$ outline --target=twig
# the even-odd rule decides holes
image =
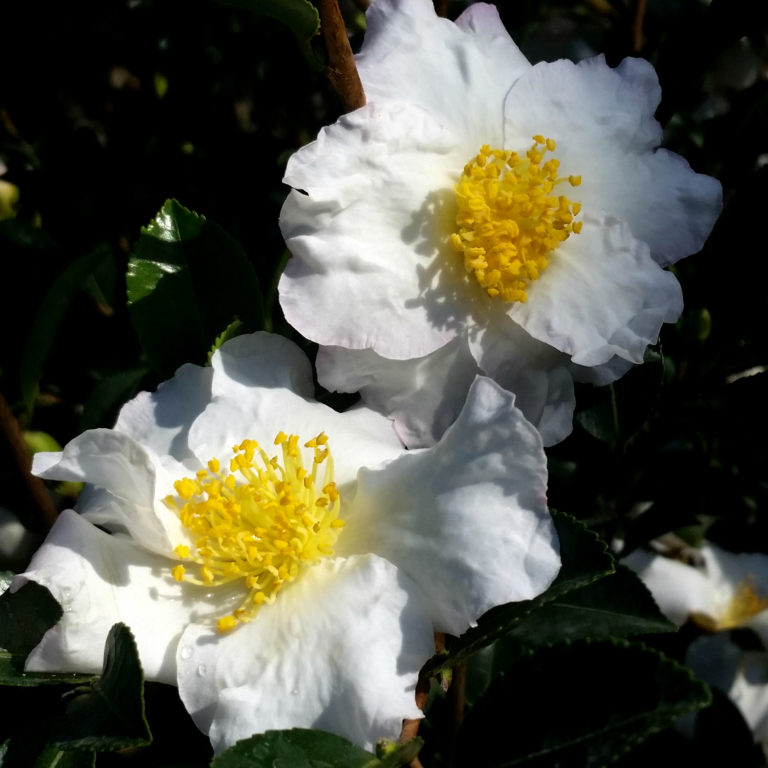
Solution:
[[[346,111],[351,111],[363,106],[366,102],[364,91],[359,76],[343,19],[338,4],[338,0],[319,0],[319,10],[322,29],[329,57],[329,80],[341,99]]]
[[[30,474],[31,459],[23,438],[20,426],[3,395],[0,392],[0,430],[18,469],[18,474],[32,501],[29,512],[29,519],[20,521],[37,532],[43,533],[50,529],[58,515],[57,511],[42,480]]]
[[[633,52],[638,53],[642,50],[643,44],[643,29],[647,0],[636,0],[635,9],[632,25],[632,32]]]

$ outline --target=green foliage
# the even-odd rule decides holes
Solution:
[[[574,590],[589,584],[613,572],[614,568],[613,560],[603,542],[582,524],[566,514],[559,512],[552,512],[560,541],[562,564],[559,575],[546,592],[531,600],[512,603],[492,609],[481,618],[476,626],[451,643],[448,654],[435,660],[433,671],[449,668],[465,660],[475,653],[506,634],[535,611],[550,602]]]
[[[109,251],[103,248],[96,248],[70,264],[54,282],[45,297],[33,321],[28,335],[20,370],[20,383],[21,391],[27,411],[32,411],[44,365],[51,347],[57,337],[56,332],[73,298],[82,288],[87,278],[97,267],[100,263],[109,257]]]
[[[174,200],[169,200],[142,233],[128,266],[127,282],[129,306],[133,323],[147,357],[158,375],[169,377],[184,362],[204,363],[218,336],[239,319],[245,332],[262,328],[263,316],[259,286],[252,267],[239,246],[221,227],[186,209]]]
[[[418,739],[400,744],[389,744],[381,750],[386,754],[378,757],[356,746],[342,737],[324,731],[303,729],[269,731],[240,741],[211,762],[211,768],[264,768],[278,765],[282,768],[392,768],[409,763],[418,753],[422,742]]]
[[[130,630],[124,624],[116,624],[111,629],[106,640],[102,675],[90,687],[75,689],[68,700],[64,718],[55,724],[50,737],[54,745],[66,750],[114,751],[131,747],[145,746],[151,742],[151,736],[144,714],[143,677],[135,642]]]
[[[28,582],[15,591],[6,590],[0,597],[0,646],[22,662],[26,656],[40,641],[47,630],[59,621],[63,613],[61,607],[46,588],[34,582]]]
[[[522,765],[555,767],[576,766],[591,768],[608,765],[649,735],[666,727],[684,713],[706,706],[710,700],[708,689],[684,667],[643,645],[619,640],[602,640],[559,643],[536,653],[522,656],[499,676],[468,714],[458,734],[456,744],[456,764],[490,768]]]
[[[308,41],[318,33],[320,28],[320,19],[317,11],[309,0],[217,0],[223,3],[252,11],[254,13],[268,16],[279,21],[292,30],[299,40]]]

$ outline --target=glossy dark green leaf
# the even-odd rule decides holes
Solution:
[[[220,3],[241,8],[276,19],[291,29],[298,39],[308,41],[318,33],[320,28],[320,20],[318,12],[309,0],[218,0]]]
[[[87,689],[77,689],[68,703],[64,718],[54,726],[51,741],[55,746],[67,750],[113,751],[130,747],[145,746],[151,742],[151,735],[144,715],[143,676],[134,639],[130,631],[124,624],[118,623],[111,628],[105,645],[103,675]]]
[[[54,282],[42,302],[29,332],[23,354],[20,370],[20,388],[27,410],[31,412],[49,351],[56,338],[56,332],[74,296],[83,289],[87,279],[99,265],[103,261],[111,257],[111,249],[102,245],[71,263]]]
[[[615,573],[579,589],[573,590],[535,611],[514,627],[503,640],[526,646],[540,646],[552,644],[567,639],[623,637],[676,631],[677,627],[661,613],[647,588],[634,572],[622,565],[618,565]]]
[[[14,592],[7,590],[0,597],[0,645],[14,657],[20,658],[22,662],[25,657],[40,641],[47,630],[59,621],[63,613],[60,605],[45,587],[30,581]]]
[[[236,320],[240,321],[244,332],[259,330],[263,322],[262,301],[255,271],[237,242],[219,226],[188,210],[174,200],[169,200],[149,225],[144,228],[128,265],[127,282],[129,306],[132,322],[151,365],[160,376],[169,377],[184,362],[204,363],[218,336]]]
[[[141,382],[150,370],[145,367],[137,367],[103,376],[96,384],[84,406],[82,415],[78,424],[78,433],[96,427],[110,425],[114,423],[117,412],[120,406],[135,393]]]
[[[381,759],[341,737],[324,731],[303,729],[269,731],[240,741],[212,761],[211,768],[265,768],[270,765],[282,768],[393,768],[411,761],[421,748],[421,741],[417,739],[403,744],[388,745],[387,754]]]
[[[614,571],[614,562],[604,542],[584,525],[570,516],[553,510],[553,516],[558,532],[562,562],[561,571],[556,579],[546,592],[533,599],[505,605],[493,609],[480,618],[478,625],[451,643],[448,654],[435,660],[432,667],[434,671],[453,666],[506,634],[521,621],[541,607],[564,595],[604,577]]]
[[[27,672],[22,671],[25,655],[14,655],[7,651],[0,650],[0,685],[20,687],[31,687],[70,684],[83,684],[89,682],[93,675],[71,674]]]
[[[645,423],[658,397],[662,384],[664,370],[663,365],[663,357],[659,348],[647,348],[643,364],[636,366],[623,377],[609,386],[593,388],[590,392],[592,404],[579,410],[575,416],[575,421],[592,436],[612,446],[617,446],[632,437]]]
[[[492,684],[468,714],[459,732],[456,745],[456,765],[471,765],[477,768],[499,768],[522,765],[533,768],[595,768],[608,765],[651,734],[667,727],[682,714],[706,706],[710,701],[710,691],[686,668],[644,645],[620,640],[602,640],[559,644],[522,657]]]

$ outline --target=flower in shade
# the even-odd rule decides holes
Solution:
[[[281,228],[293,255],[280,282],[280,300],[287,319],[305,336],[322,345],[317,365],[321,383],[334,390],[360,391],[368,404],[394,417],[399,434],[411,446],[432,444],[456,416],[478,371],[518,394],[516,402],[550,445],[570,433],[576,380],[607,384],[641,361],[648,344],[655,342],[663,323],[675,321],[683,308],[679,283],[664,267],[700,249],[721,209],[721,188],[716,180],[693,172],[682,157],[659,147],[663,131],[652,115],[661,98],[658,80],[650,63],[631,57],[612,69],[601,56],[581,62],[560,61],[531,65],[508,36],[494,7],[480,3],[470,6],[454,23],[436,16],[429,0],[378,0],[368,10],[366,38],[356,60],[368,103],[321,131],[316,141],[298,151],[289,161],[284,180],[292,187],[281,214]]]
[[[671,621],[681,625],[690,619],[708,631],[722,631],[739,628],[750,628],[759,635],[764,645],[768,646],[768,555],[757,553],[731,553],[711,543],[706,543],[691,551],[691,564],[657,554],[637,549],[621,561],[635,571],[650,590],[659,606]]]
[[[546,589],[560,568],[557,536],[546,506],[546,463],[538,433],[511,404],[511,396],[489,379],[478,378],[456,423],[434,448],[405,452],[385,417],[365,407],[339,413],[312,400],[312,369],[300,349],[281,337],[260,333],[229,340],[214,355],[210,369],[186,364],[154,393],[142,393],[123,407],[115,428],[86,431],[57,453],[37,454],[32,468],[40,477],[88,482],[77,511],[65,510],[14,589],[29,579],[47,586],[65,611],[27,659],[28,670],[99,672],[103,645],[111,624],[121,620],[133,630],[146,678],[177,685],[184,705],[218,751],[249,734],[275,728],[314,727],[336,732],[365,747],[399,734],[402,719],[421,716],[413,698],[419,669],[433,652],[433,631],[460,634],[494,605],[531,598]]]

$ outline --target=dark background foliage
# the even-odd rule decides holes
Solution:
[[[320,40],[303,53],[290,31],[271,18],[208,0],[88,0],[67,4],[31,0],[2,6],[3,72],[0,76],[0,181],[15,185],[20,196],[13,210],[0,204],[0,253],[3,285],[0,390],[22,428],[63,444],[85,428],[111,425],[121,403],[140,389],[153,389],[164,376],[143,352],[126,305],[126,267],[141,231],[169,197],[218,224],[243,246],[260,282],[266,309],[265,327],[295,337],[280,315],[274,286],[287,257],[276,221],[286,190],[280,181],[288,156],[341,113],[341,104],[323,74]],[[584,2],[503,0],[497,4],[510,33],[532,61],[605,53],[613,65],[628,55],[642,55],[656,66],[664,94],[657,116],[665,127],[666,146],[684,155],[695,170],[721,179],[726,208],[703,252],[676,266],[687,306],[678,325],[666,328],[647,362],[611,388],[581,387],[574,435],[550,451],[550,503],[584,521],[608,540],[622,539],[628,549],[673,530],[694,544],[704,535],[734,551],[768,551],[766,450],[768,358],[765,336],[768,301],[764,278],[766,186],[768,182],[768,4],[746,0],[595,0]],[[2,442],[0,504],[39,532],[45,527],[7,445]],[[710,731],[702,727],[695,743],[664,733],[640,749],[637,766],[663,750],[691,757],[715,754]],[[362,38],[361,9],[351,1],[343,8],[355,46]],[[689,636],[684,632],[656,643],[672,656],[682,658]],[[72,504],[66,486],[55,499],[59,507]],[[446,13],[455,18],[464,4],[450,1]],[[182,309],[169,304],[165,310],[171,318]]]

